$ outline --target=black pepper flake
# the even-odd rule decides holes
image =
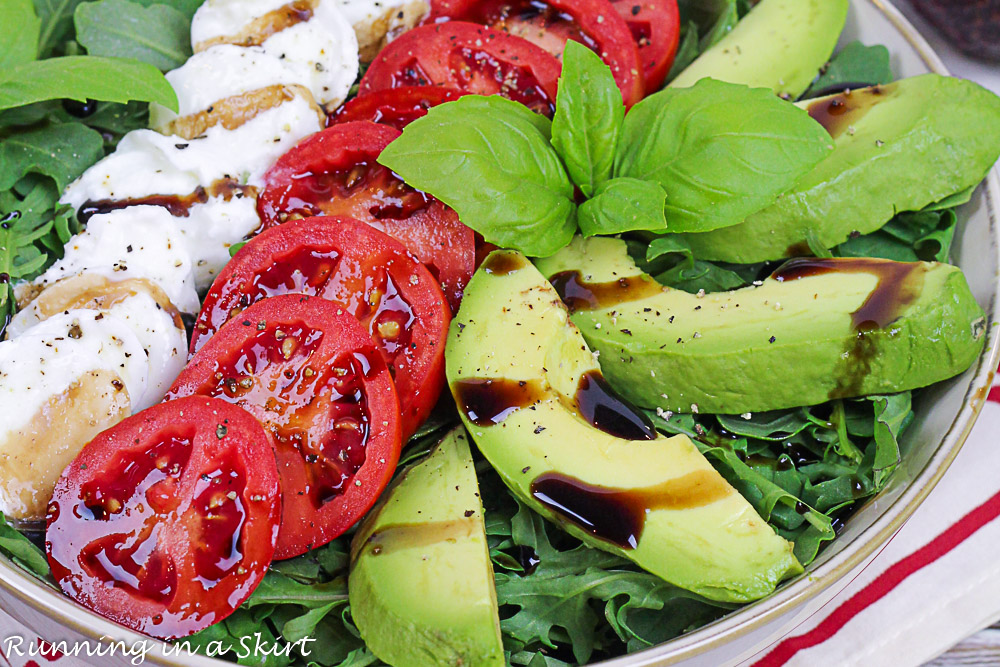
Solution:
[[[537,426],[534,430],[534,434],[539,434],[546,430],[545,427],[541,426]]]
[[[530,469],[530,466],[525,466],[527,467],[522,468],[521,472],[523,473],[527,473]]]
[[[218,424],[216,431],[217,438],[221,440],[225,438],[228,432],[228,428],[222,424]]]
[[[475,514],[475,510],[469,509],[471,510],[466,510],[464,513],[464,517],[468,518],[474,515]]]
[[[769,343],[773,343],[776,341],[776,337],[775,336],[771,336],[769,339]]]

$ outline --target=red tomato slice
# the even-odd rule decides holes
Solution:
[[[642,66],[646,94],[654,92],[662,86],[673,64],[679,42],[680,26],[679,10],[676,0],[609,0],[617,12],[621,15],[629,29],[638,48],[639,59]]]
[[[394,173],[376,162],[381,151],[399,135],[401,131],[365,120],[335,125],[305,139],[278,160],[265,175],[265,188],[257,202],[262,231],[288,220],[315,215],[343,215],[357,219],[395,238],[427,266],[440,282],[453,310],[457,310],[464,289],[474,271],[475,253],[474,232],[459,221],[454,211],[429,195],[409,187]]]
[[[553,55],[526,40],[494,29],[471,23],[455,21],[442,24],[421,26],[406,32],[388,44],[373,62],[361,80],[359,94],[363,96],[379,90],[409,86],[445,86],[473,94],[489,95],[496,94],[524,104],[539,113],[552,117],[561,65]]]
[[[598,54],[611,70],[622,93],[624,101],[629,107],[641,100],[644,92],[642,69],[637,48],[628,26],[608,0],[433,0],[431,15],[427,21],[439,22],[445,18],[482,24],[530,41],[557,57],[561,56],[567,40],[580,42]]]
[[[64,471],[55,488],[47,516],[46,550],[53,575],[64,592],[85,606],[118,623],[155,637],[169,639],[190,635],[226,618],[253,593],[271,562],[277,538],[280,510],[278,473],[268,434],[250,414],[219,399],[193,397],[155,406],[133,416],[96,436]]]
[[[426,115],[429,108],[457,99],[463,95],[462,91],[433,86],[407,86],[378,91],[349,100],[328,118],[327,126],[350,121],[369,121],[393,127],[400,130],[413,121]]]
[[[401,445],[399,406],[391,376],[373,341],[360,323],[340,306],[324,299],[292,294],[267,298],[254,304],[219,329],[197,353],[169,391],[167,399],[198,394],[218,397],[242,407],[260,420],[273,436],[283,497],[281,526],[275,551],[276,559],[291,558],[340,536],[372,506],[394,473]]]
[[[190,348],[194,355],[222,325],[252,304],[271,296],[290,293],[317,296],[336,302],[362,323],[377,345],[394,378],[402,414],[402,441],[406,441],[433,410],[444,382],[444,348],[451,316],[447,302],[433,275],[398,242],[366,224],[346,217],[313,217],[277,226],[252,239],[226,266],[209,291],[195,326]]]

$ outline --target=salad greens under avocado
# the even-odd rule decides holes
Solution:
[[[693,293],[731,290],[754,282],[774,269],[774,261],[739,264],[702,260],[682,232],[705,231],[735,224],[770,203],[831,154],[829,138],[806,112],[761,91],[715,81],[653,95],[626,118],[619,91],[596,55],[571,43],[566,50],[564,78],[552,123],[504,99],[468,97],[438,108],[409,127],[380,160],[412,184],[440,197],[489,240],[537,256],[551,255],[575,235],[623,235],[633,260],[660,283]],[[10,280],[32,278],[58,257],[77,225],[71,211],[56,202],[64,186],[110,149],[127,130],[146,126],[146,101],[173,105],[173,93],[158,72],[176,66],[188,56],[188,21],[200,0],[160,4],[147,0],[35,1],[38,18],[13,15],[20,3],[6,3],[0,11],[0,26],[29,26],[13,40],[0,40],[0,184],[0,271]],[[674,587],[620,557],[589,547],[547,522],[511,494],[488,462],[475,458],[506,648],[511,665],[580,664],[646,648],[704,625],[736,607]],[[814,406],[742,415],[673,414],[655,409],[647,415],[663,433],[688,435],[713,465],[781,536],[795,543],[795,557],[805,566],[837,534],[857,503],[881,491],[899,460],[898,439],[913,418],[913,397],[906,393],[838,399]],[[295,559],[275,562],[255,594],[231,617],[180,643],[233,659],[245,641],[271,647],[313,638],[305,647],[240,663],[273,665],[379,665],[352,621],[347,585],[350,534]],[[957,218],[953,209],[971,197],[971,187],[921,211],[901,212],[872,234],[857,234],[830,249],[816,236],[804,239],[814,256],[948,261]],[[671,79],[725,36],[750,9],[750,0],[680,1],[683,29]],[[893,79],[885,47],[854,44],[846,46],[822,71],[804,96],[808,98],[863,84],[885,84]],[[422,459],[459,418],[447,397],[407,446],[399,469]],[[43,551],[0,517],[0,551],[47,582],[52,580]],[[452,147],[477,147],[466,155],[479,166],[478,181],[455,180]],[[9,316],[15,305],[6,289],[0,296],[0,313]],[[17,87],[30,80],[30,93]]]

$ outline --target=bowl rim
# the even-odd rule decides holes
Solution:
[[[814,598],[882,548],[907,520],[938,483],[957,456],[980,414],[1000,360],[1000,315],[1000,280],[995,286],[988,305],[987,342],[960,410],[934,453],[911,483],[889,506],[840,553],[818,567],[787,583],[770,596],[690,633],[634,653],[596,664],[610,667],[668,665],[700,656],[723,645],[746,636]],[[201,655],[186,655],[173,659],[162,651],[167,644],[119,625],[77,604],[4,557],[0,557],[0,591],[64,627],[90,639],[120,641],[135,645],[144,642],[157,647],[147,657],[151,664],[217,666],[221,661]],[[889,0],[865,0],[887,18],[898,32],[914,49],[931,72],[948,76],[950,72],[925,39]],[[1000,244],[997,212],[1000,205],[1000,179],[995,168],[990,170],[981,184],[994,253]]]

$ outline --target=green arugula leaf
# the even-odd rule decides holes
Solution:
[[[44,580],[50,580],[51,575],[48,562],[43,551],[17,530],[9,523],[4,515],[0,511],[0,552],[10,558],[20,566]]]
[[[590,49],[571,40],[567,42],[563,57],[563,66],[558,89],[556,110],[552,123],[552,143],[562,158],[571,179],[587,197],[594,196],[596,190],[611,178],[617,141],[625,111],[621,93],[608,66]]]
[[[699,44],[698,25],[693,21],[688,21],[682,24],[679,45],[672,65],[667,77],[667,82],[671,81],[675,78],[695,60],[702,53]]]
[[[41,23],[37,16],[30,0],[4,0],[0,5],[0,71],[33,61],[36,57]]]
[[[576,229],[573,187],[557,154],[549,143],[548,121],[523,106],[500,97],[465,96],[458,100],[432,108],[427,115],[408,125],[400,137],[383,150],[378,161],[402,176],[406,183],[436,197],[457,211],[462,222],[482,234],[487,241],[503,247],[515,248],[531,256],[549,256],[568,244]]]
[[[611,235],[634,230],[645,230],[664,231],[667,225],[664,210],[667,195],[661,186],[654,182],[628,178],[617,178],[606,182],[597,189],[594,197],[580,206],[578,210],[578,223],[583,236]]]
[[[58,45],[71,36],[73,27],[72,20],[75,9],[84,0],[33,0],[36,11],[41,23],[41,28],[38,43],[38,58],[45,58],[50,57]]]
[[[32,62],[0,71],[0,109],[7,109],[47,100],[66,98],[81,101],[91,99],[124,103],[130,101],[156,102],[174,110],[178,109],[176,95],[160,71],[148,64],[124,59],[90,56],[67,56]]]
[[[873,404],[875,415],[874,431],[875,449],[873,465],[875,487],[880,490],[900,462],[900,454],[898,442],[898,436],[909,422],[912,417],[911,396],[909,392],[899,394],[869,397]]]
[[[52,178],[60,191],[87,168],[103,156],[103,139],[99,133],[80,123],[60,125],[47,125],[40,128],[23,131],[8,137],[0,145],[0,191],[10,188],[27,173],[40,173]]]
[[[823,72],[803,95],[804,99],[840,92],[845,88],[855,88],[888,83],[894,80],[888,49],[883,45],[866,46],[856,41],[846,45],[831,61]]]
[[[161,5],[165,4],[180,12],[189,22],[199,7],[204,4],[204,0],[130,0],[135,4],[145,7],[150,7],[156,5]]]
[[[705,79],[690,88],[661,90],[633,107],[624,122],[615,163],[615,175],[655,181],[667,192],[666,217],[670,232],[707,231],[740,223],[751,214],[769,205],[832,151],[829,134],[804,111],[774,96],[770,91]]]
[[[92,55],[135,59],[152,65],[163,72],[181,66],[192,54],[190,43],[190,20],[178,10],[164,4],[153,4],[146,7],[126,0],[100,0],[79,5],[74,13],[77,41]]]

